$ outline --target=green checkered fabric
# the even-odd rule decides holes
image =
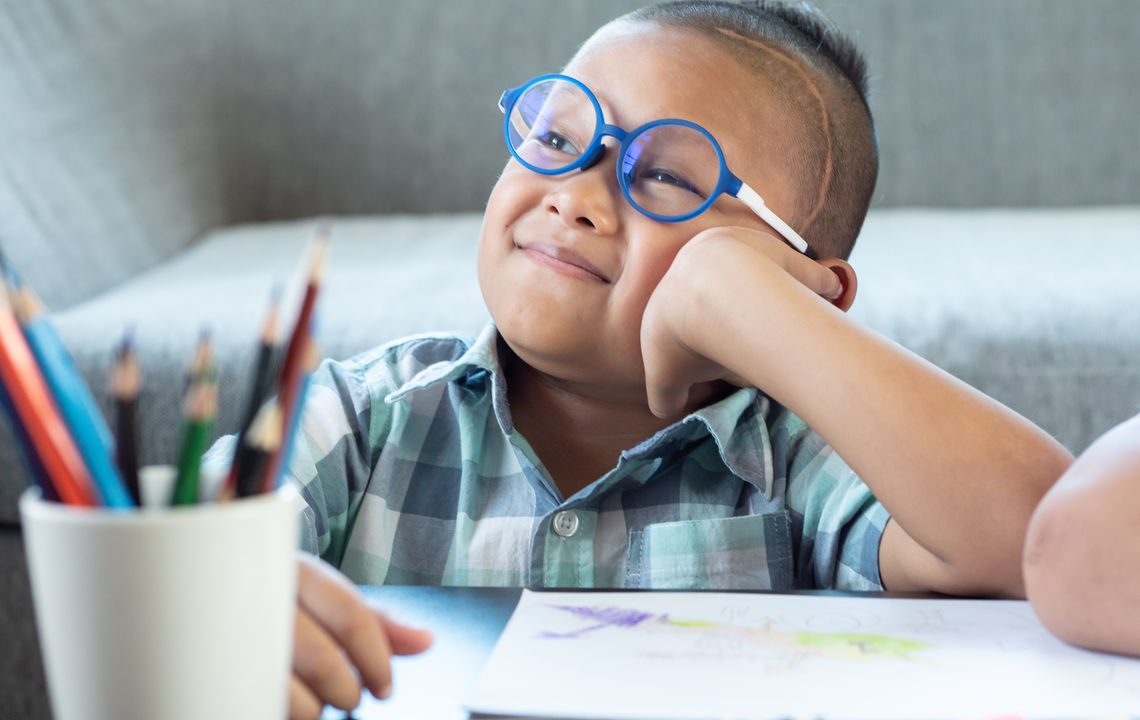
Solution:
[[[497,331],[490,325],[473,343],[453,336],[419,336],[386,345],[344,362],[325,362],[313,376],[287,472],[305,499],[302,546],[332,563],[358,584],[407,584],[565,588],[754,589],[833,588],[855,590],[881,589],[877,548],[888,514],[853,471],[801,420],[754,389],[743,389],[690,415],[620,455],[617,466],[575,495],[564,499],[524,438],[513,429],[498,357]],[[218,443],[214,457],[227,455],[227,443]]]

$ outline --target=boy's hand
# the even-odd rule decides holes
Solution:
[[[853,275],[845,271],[848,287],[828,265],[809,259],[772,234],[745,227],[719,227],[703,231],[683,246],[647,303],[641,326],[641,339],[649,406],[654,415],[664,418],[675,417],[685,409],[690,388],[695,384],[719,379],[741,386],[753,384],[731,366],[739,357],[730,320],[744,315],[752,317],[776,310],[772,307],[757,307],[744,299],[755,294],[742,291],[760,284],[777,294],[783,288],[805,288],[845,310],[853,296]]]
[[[363,684],[377,698],[384,698],[391,694],[390,656],[420,653],[432,643],[431,633],[395,623],[370,606],[352,583],[326,563],[308,554],[299,553],[297,610],[295,622],[292,673],[289,702],[291,720],[318,718],[326,704],[349,711],[359,704]]]

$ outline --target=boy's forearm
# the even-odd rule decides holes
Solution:
[[[914,554],[898,553],[902,567],[885,564],[884,581],[894,587],[969,593],[1022,594],[1021,555],[1027,522],[1040,497],[1073,459],[1062,446],[1030,422],[902,348],[858,325],[783,272],[767,272],[764,279],[729,289],[739,307],[763,309],[757,312],[720,314],[704,329],[716,360],[759,387],[800,416],[827,441],[866,482],[907,535],[938,560],[911,567]]]

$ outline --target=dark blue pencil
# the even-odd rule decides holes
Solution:
[[[39,457],[33,450],[31,440],[2,383],[0,383],[0,406],[10,419],[10,424],[19,444],[27,468],[35,483],[40,490],[42,499],[52,501],[59,501],[59,497],[51,480]]]

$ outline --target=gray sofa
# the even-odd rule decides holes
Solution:
[[[559,66],[591,29],[639,0],[440,2],[265,0],[4,0],[0,13],[0,243],[46,302],[85,376],[100,395],[112,347],[128,325],[134,328],[146,378],[142,407],[144,462],[169,460],[175,437],[181,374],[200,329],[208,325],[219,350],[223,402],[217,432],[234,430],[255,336],[272,285],[286,278],[319,215],[334,218],[331,262],[319,311],[323,354],[340,358],[401,334],[440,329],[474,332],[486,321],[472,264],[481,207],[505,159],[496,100],[503,88]],[[919,4],[906,0],[829,0],[821,6],[862,44],[870,63],[883,166],[874,206],[852,260],[860,275],[860,293],[851,314],[1033,419],[1074,451],[1140,409],[1140,103],[1134,72],[1140,64],[1140,4],[1127,0],[965,0]],[[23,558],[15,499],[28,482],[5,422],[0,426],[0,717],[48,717]],[[541,33],[553,12],[558,30]]]

